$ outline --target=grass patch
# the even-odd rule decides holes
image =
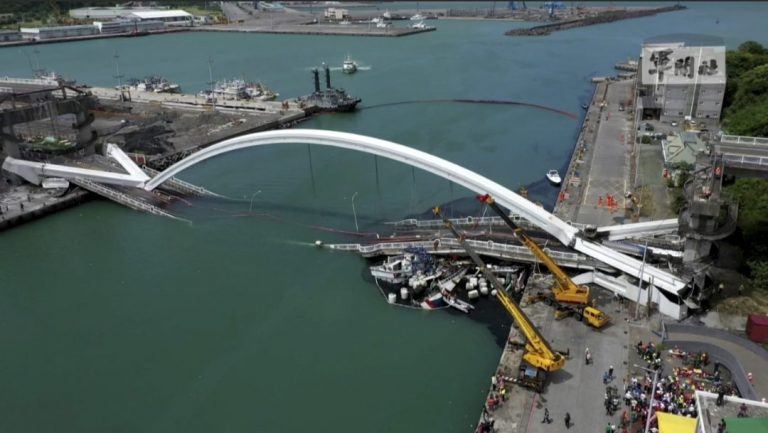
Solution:
[[[639,197],[639,217],[651,217],[654,215],[655,209],[654,197],[650,189],[646,185],[639,188],[637,193]]]
[[[215,8],[204,8],[196,6],[182,6],[181,9],[193,15],[198,16],[212,16],[216,18],[223,18],[224,15],[221,9]]]
[[[760,314],[768,314],[768,294],[754,290],[743,296],[737,296],[726,299],[720,301],[715,308],[717,312],[722,313],[739,315]]]

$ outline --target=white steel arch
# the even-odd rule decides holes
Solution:
[[[226,140],[203,149],[174,164],[154,178],[144,184],[144,189],[150,191],[178,173],[207,159],[225,153],[244,148],[274,144],[305,143],[350,149],[381,156],[416,167],[444,178],[480,194],[491,194],[499,204],[517,213],[558,239],[562,243],[635,277],[643,279],[666,291],[679,295],[687,283],[674,275],[647,264],[643,267],[641,262],[602,245],[587,241],[577,235],[579,230],[500,184],[463,167],[422,151],[392,142],[356,134],[324,130],[302,129],[287,129],[254,133]]]

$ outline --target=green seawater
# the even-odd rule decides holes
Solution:
[[[452,313],[403,310],[389,306],[367,276],[367,263],[355,255],[316,249],[312,242],[353,242],[354,223],[353,204],[361,231],[381,230],[381,222],[427,212],[431,206],[449,202],[448,212],[482,213],[468,191],[429,174],[370,155],[297,143],[245,150],[212,159],[183,173],[181,177],[241,201],[236,202],[190,201],[172,208],[193,222],[187,224],[138,213],[104,201],[94,201],[0,234],[0,390],[0,432],[214,432],[468,432],[476,421],[501,349],[486,323]],[[348,77],[334,70],[333,83],[364,99],[359,112],[318,116],[300,127],[348,131],[395,141],[459,163],[511,188],[528,183],[534,198],[551,207],[556,193],[542,178],[547,169],[566,167],[581,121],[530,107],[436,102],[375,107],[380,104],[461,98],[525,101],[576,113],[591,96],[590,76],[612,74],[614,64],[638,54],[643,38],[666,33],[689,32],[720,35],[730,47],[748,39],[768,43],[768,31],[762,26],[768,4],[731,3],[691,4],[687,11],[567,31],[540,38],[503,37],[504,30],[527,23],[437,21],[438,31],[401,38],[195,33],[38,45],[40,64],[86,84],[115,86],[114,54],[118,52],[121,72],[128,76],[164,75],[191,93],[207,87],[209,57],[215,79],[242,77],[261,80],[286,98],[308,93],[312,88],[310,69],[324,61],[337,69],[349,53],[364,69]],[[0,75],[29,76],[32,47],[0,49]]]

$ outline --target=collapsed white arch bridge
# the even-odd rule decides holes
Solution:
[[[226,140],[205,148],[176,163],[151,179],[130,161],[125,161],[114,146],[109,146],[109,153],[125,167],[127,174],[108,173],[92,170],[25,161],[8,157],[2,167],[27,179],[46,176],[75,177],[87,178],[97,182],[110,183],[136,187],[151,191],[184,170],[215,156],[244,148],[268,145],[304,143],[350,149],[391,159],[423,170],[451,181],[479,194],[491,194],[499,204],[513,211],[575,250],[645,282],[654,287],[671,296],[662,296],[656,291],[653,301],[658,303],[661,311],[668,315],[681,317],[683,307],[679,304],[689,290],[688,282],[673,274],[616,251],[608,247],[582,238],[579,230],[507,188],[479,174],[444,159],[410,147],[388,141],[362,135],[335,131],[304,129],[288,129],[254,133]],[[603,275],[592,275],[590,280],[632,300],[643,301],[651,298],[651,294],[617,279]]]

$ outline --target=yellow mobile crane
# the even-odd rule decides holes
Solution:
[[[512,317],[520,330],[526,338],[525,351],[517,380],[519,384],[532,388],[537,391],[541,391],[545,382],[547,372],[559,371],[565,365],[565,356],[551,348],[549,344],[542,336],[527,316],[507,293],[503,286],[492,272],[488,270],[483,260],[478,256],[474,250],[457,231],[449,219],[442,215],[440,208],[436,206],[432,213],[441,218],[476,265],[495,290],[495,295]]]
[[[528,236],[525,231],[514,223],[489,194],[478,196],[479,200],[493,209],[513,231],[518,240],[525,246],[547,267],[554,277],[555,282],[552,288],[552,294],[559,307],[567,313],[564,314],[575,313],[579,319],[583,317],[588,324],[596,328],[601,328],[609,322],[609,317],[598,309],[590,306],[590,290],[588,286],[576,284],[535,241]]]

